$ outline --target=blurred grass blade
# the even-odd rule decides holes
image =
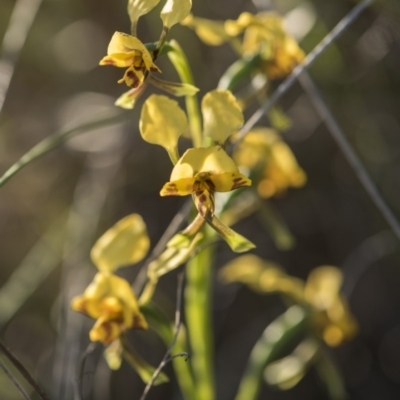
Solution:
[[[62,215],[51,227],[36,243],[0,289],[0,327],[3,327],[16,313],[56,267],[60,262],[62,258],[62,251],[65,231],[66,215]]]
[[[19,161],[12,165],[0,178],[0,188],[25,167],[34,161],[40,158],[72,138],[79,135],[107,125],[111,125],[121,121],[129,114],[121,113],[116,115],[115,111],[109,115],[96,121],[90,122],[46,138],[40,142],[19,159]]]
[[[268,325],[262,335],[253,348],[245,371],[241,381],[239,387],[235,400],[256,400],[262,386],[264,369],[269,363],[284,355],[284,353],[293,343],[302,331],[307,317],[305,311],[298,306],[291,306],[285,313],[281,315]]]
[[[333,360],[325,347],[321,347],[320,356],[317,361],[315,368],[320,379],[324,383],[329,396],[333,400],[344,400],[350,398],[346,390],[344,382],[343,377],[338,367]]]
[[[283,251],[287,251],[293,248],[295,244],[295,239],[284,221],[282,217],[273,206],[270,202],[260,200],[260,207],[258,211],[258,214],[260,218],[260,221],[269,233],[275,245],[278,249]]]
[[[0,69],[1,73],[0,78],[0,115],[14,74],[15,68],[24,45],[43,0],[17,0],[15,4],[6,30],[0,48],[1,57],[0,58]]]

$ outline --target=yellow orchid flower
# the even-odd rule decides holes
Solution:
[[[258,292],[271,293],[279,293],[289,297],[298,304],[308,309],[310,313],[310,328],[330,346],[334,347],[354,337],[358,329],[356,320],[350,311],[347,302],[340,293],[340,288],[342,284],[342,273],[338,268],[331,266],[322,266],[312,270],[306,282],[287,274],[278,266],[274,263],[265,261],[254,255],[247,255],[235,259],[223,267],[220,272],[220,278],[225,282],[242,282]]]
[[[175,165],[169,182],[165,184],[160,192],[161,196],[183,196],[192,194],[201,219],[202,216],[212,228],[223,237],[234,251],[241,252],[254,247],[252,243],[222,223],[214,214],[214,200],[215,192],[226,192],[252,184],[249,178],[240,173],[235,163],[221,147],[228,137],[238,130],[243,123],[243,115],[235,98],[229,90],[214,90],[205,95],[202,102],[202,107],[204,131],[203,135],[212,139],[216,145],[205,148],[194,148],[187,150],[180,159],[177,151],[179,137],[190,129],[186,116],[177,103],[163,96],[152,95],[145,103],[142,109],[140,124],[141,135],[145,141],[164,147]],[[201,227],[200,222],[196,227],[196,234]]]
[[[128,282],[124,279],[112,274],[100,272],[95,275],[92,282],[81,296],[75,297],[72,301],[71,306],[73,310],[81,312],[96,320],[96,322],[89,334],[92,341],[101,341],[103,344],[108,345],[120,336],[125,331],[130,328],[143,329],[147,329],[148,325],[144,317],[141,313],[135,296]]]
[[[126,280],[115,275],[114,271],[123,266],[139,262],[146,254],[150,245],[146,230],[146,226],[139,214],[131,214],[119,221],[102,235],[94,245],[91,252],[91,258],[99,271],[82,295],[74,298],[71,303],[71,309],[81,312],[97,320],[90,333],[90,340],[99,341],[107,345],[114,341],[126,330],[132,328],[147,329],[147,324],[139,309],[138,303],[130,285]]]
[[[137,88],[144,83],[150,71],[157,72],[161,72],[159,68],[154,64],[151,54],[140,40],[130,35],[119,32],[115,32],[108,47],[107,54],[100,62],[100,65],[110,65],[123,68],[127,68],[123,77],[117,82],[120,83],[125,82],[128,87]]]
[[[227,192],[242,187],[251,185],[251,181],[247,177],[240,173],[235,163],[220,146],[213,146],[208,148],[195,148],[187,150],[179,160],[172,171],[170,181],[164,185],[160,193],[161,196],[182,196],[193,194],[195,198],[199,212],[202,216],[213,215],[214,209],[214,192]]]
[[[257,186],[257,190],[261,197],[267,198],[279,195],[285,192],[288,188],[293,187],[298,188],[303,186],[306,181],[306,176],[303,170],[298,164],[294,155],[290,149],[273,129],[261,128],[256,128],[249,132],[238,146],[233,155],[233,158],[239,167],[245,167],[253,172]]]

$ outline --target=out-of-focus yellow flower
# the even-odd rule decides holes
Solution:
[[[215,21],[202,18],[195,17],[191,14],[181,22],[182,25],[187,26],[191,28],[195,31],[197,35],[205,44],[214,46],[218,46],[224,43],[229,40],[229,36],[225,30],[223,21]]]
[[[147,323],[141,313],[134,293],[129,283],[124,279],[112,274],[115,270],[122,266],[139,262],[147,254],[149,243],[145,224],[139,214],[131,214],[118,222],[101,236],[95,244],[91,253],[92,262],[97,266],[99,271],[82,295],[74,298],[71,304],[72,309],[84,313],[97,321],[90,332],[90,340],[95,341],[100,341],[107,346],[116,339],[125,331],[130,328],[147,329]]]
[[[227,20],[223,26],[222,21],[212,21],[190,16],[181,23],[193,29],[202,41],[209,45],[219,45],[243,33],[243,40],[240,51],[243,57],[248,57],[259,53],[262,61],[261,65],[269,79],[278,79],[283,78],[290,74],[296,65],[304,59],[305,55],[293,37],[288,34],[284,28],[282,18],[277,14],[270,12],[262,12],[255,15],[245,12],[239,16],[237,20]]]
[[[255,128],[246,135],[233,154],[233,158],[239,167],[245,167],[252,171],[257,187],[258,192],[262,197],[267,198],[284,193],[290,187],[300,187],[304,185],[306,181],[306,176],[290,149],[274,130],[267,128]]]
[[[170,182],[166,183],[160,192],[161,196],[183,196],[193,193],[200,213],[203,217],[207,214],[213,215],[214,209],[214,192],[227,192],[242,187],[251,185],[251,181],[246,177],[240,173],[235,163],[220,146],[213,146],[208,148],[196,148],[187,150],[175,166],[171,174]]]
[[[357,323],[350,311],[346,300],[340,293],[340,288],[342,284],[342,274],[338,268],[331,266],[324,266],[318,267],[311,271],[305,283],[299,279],[286,274],[280,267],[273,263],[265,261],[254,255],[246,255],[235,259],[222,268],[220,274],[221,279],[226,282],[243,282],[255,291],[267,293],[280,293],[289,297],[297,303],[308,309],[310,313],[310,327],[317,334],[330,346],[334,347],[354,337],[358,329]]]
[[[74,298],[71,304],[72,309],[83,313],[96,320],[96,322],[89,334],[92,341],[100,341],[106,345],[110,344],[113,340],[117,339],[125,330],[132,328],[143,329],[147,329],[147,323],[139,310],[137,301],[129,284],[126,280],[115,275],[99,272],[91,283],[82,295]]]
[[[313,316],[313,324],[319,335],[321,335],[326,343],[332,347],[340,345],[344,341],[350,339],[357,333],[358,327],[356,321],[350,312],[346,299],[340,293],[340,289],[343,279],[341,271],[335,267],[329,266],[323,266],[314,269],[309,275],[304,290],[304,300],[311,306],[314,311]]]
[[[127,68],[123,78],[118,81],[118,83],[125,82],[128,87],[137,88],[142,85],[150,71],[161,72],[159,68],[154,64],[151,54],[140,40],[130,35],[119,32],[115,32],[108,47],[107,54],[100,62],[100,65],[110,65],[123,68]]]
[[[259,53],[264,61],[264,65],[267,76],[271,79],[283,78],[291,73],[295,66],[303,60],[305,56],[304,52],[300,48],[294,38],[287,34],[284,28],[282,19],[279,15],[269,12],[262,12],[255,15],[248,13],[242,13],[236,21],[230,20],[226,21],[225,29],[229,35],[236,36],[244,31],[244,35],[242,47],[243,56],[247,56]]]

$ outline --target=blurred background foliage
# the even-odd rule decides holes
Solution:
[[[72,399],[72,385],[80,355],[87,346],[90,321],[69,311],[68,300],[83,290],[96,271],[89,261],[89,251],[98,236],[119,219],[132,212],[140,213],[146,222],[153,247],[182,203],[180,198],[160,199],[158,192],[171,173],[170,161],[162,149],[143,142],[138,131],[140,104],[130,113],[121,113],[121,121],[75,138],[24,170],[0,190],[0,315],[1,337],[33,373],[54,399]],[[344,274],[344,292],[360,326],[360,333],[355,339],[332,352],[345,380],[351,399],[398,399],[400,395],[400,293],[399,244],[361,186],[301,87],[295,84],[279,103],[292,120],[292,125],[283,135],[308,177],[307,185],[272,201],[297,241],[292,250],[283,252],[277,249],[261,221],[255,215],[240,223],[240,232],[257,244],[256,254],[280,264],[292,275],[305,279],[312,268],[325,264],[341,266]],[[109,40],[115,31],[130,32],[125,0],[43,0],[19,57],[0,117],[0,173],[4,171],[39,141],[56,133],[105,116],[120,113],[112,103],[126,89],[116,84],[121,71],[114,68],[98,68],[98,61],[105,55]],[[310,69],[310,74],[389,205],[400,218],[400,73],[400,6],[397,0],[375,2]],[[214,326],[216,349],[215,362],[218,400],[232,399],[250,351],[266,325],[286,309],[277,295],[261,296],[241,286],[223,285],[216,279],[214,290]],[[193,13],[197,16],[217,20],[234,19],[243,11],[255,12],[257,7],[275,9],[286,16],[289,28],[308,54],[356,3],[348,0],[325,1],[311,0],[253,0],[193,0]],[[201,96],[216,86],[221,75],[236,58],[230,46],[208,47],[201,43],[193,32],[182,26],[175,26],[172,33],[187,53]],[[85,397],[98,400],[139,398],[144,385],[128,366],[111,374],[98,350],[90,356],[82,381]],[[265,386],[260,399],[321,399],[328,398],[312,370],[294,389],[283,392]],[[149,361],[157,365],[165,349],[155,335],[134,332],[132,338]],[[175,273],[162,279],[155,298],[164,304],[172,318],[175,299]],[[161,28],[158,12],[148,14],[140,21],[138,34],[144,42],[156,41]],[[0,39],[4,38],[14,6],[32,1],[0,0]],[[149,399],[180,399],[173,381],[150,391]],[[20,395],[4,375],[0,373],[0,399],[19,399]],[[215,270],[234,256],[225,244],[219,244]],[[167,59],[161,57],[158,64],[167,80],[178,79]],[[9,54],[3,49],[0,60],[0,82],[6,76]],[[140,267],[120,272],[131,281]],[[20,24],[30,8],[24,7]]]

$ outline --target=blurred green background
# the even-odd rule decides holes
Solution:
[[[89,259],[89,250],[99,235],[119,219],[132,212],[140,213],[146,222],[153,247],[183,202],[180,198],[161,199],[158,194],[172,167],[164,149],[144,143],[138,132],[139,105],[131,112],[121,114],[121,121],[76,138],[25,169],[0,190],[0,317],[1,337],[37,378],[54,400],[73,399],[73,385],[80,356],[88,344],[88,332],[93,321],[69,311],[68,300],[83,290],[96,272]],[[278,251],[259,219],[251,217],[240,223],[239,231],[258,245],[257,254],[281,264],[293,275],[304,278],[313,267],[326,264],[342,267],[345,277],[344,292],[360,325],[360,333],[357,338],[332,352],[343,374],[351,399],[398,399],[400,395],[400,245],[358,181],[301,87],[296,83],[279,103],[294,122],[284,136],[308,176],[307,185],[272,201],[297,240],[296,246],[288,252]],[[4,172],[27,151],[42,139],[80,124],[120,112],[112,103],[126,89],[115,82],[122,76],[121,70],[99,67],[98,62],[105,55],[109,40],[115,31],[130,32],[125,0],[0,0],[0,96],[6,95],[0,118],[0,173]],[[374,3],[311,68],[310,72],[335,116],[390,207],[400,217],[400,3],[393,0]],[[286,309],[278,296],[259,296],[243,287],[222,285],[217,280],[214,287],[214,317],[218,400],[232,399],[252,346],[268,323]],[[193,0],[193,13],[197,16],[218,20],[235,19],[243,11],[274,8],[287,17],[288,27],[308,53],[357,3],[346,0],[327,1],[263,0]],[[216,86],[221,75],[236,58],[229,46],[207,47],[187,27],[175,26],[171,34],[187,52],[201,96]],[[82,382],[85,399],[138,399],[145,385],[126,365],[118,372],[109,372],[99,349],[90,356]],[[265,386],[260,399],[324,399],[328,397],[312,370],[294,389],[282,393]],[[154,334],[132,333],[132,340],[147,359],[156,365],[162,357],[165,348]],[[143,42],[157,41],[162,26],[158,12],[154,11],[141,19],[137,33]],[[162,278],[156,297],[173,317],[175,292],[175,273]],[[148,399],[181,399],[173,379],[171,384],[152,389]],[[34,12],[34,3],[40,6],[19,57],[13,52],[24,32],[20,29]],[[0,399],[19,399],[20,395],[4,375],[0,372]],[[234,256],[225,244],[219,244],[215,270]],[[177,80],[177,75],[164,57],[158,63],[167,80]],[[140,266],[120,271],[132,281]],[[3,89],[11,70],[13,76],[6,94]],[[18,18],[10,21],[15,6],[19,8]],[[148,88],[142,102],[154,89]],[[165,371],[172,377],[172,370],[169,365]]]

